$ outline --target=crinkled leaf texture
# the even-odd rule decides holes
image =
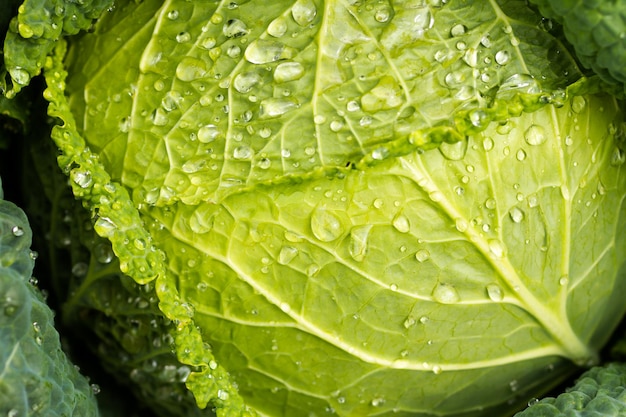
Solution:
[[[591,416],[618,416],[626,413],[626,365],[619,363],[611,363],[602,367],[595,367],[586,372],[577,380],[575,385],[556,398],[549,397],[536,402],[529,403],[529,408],[515,415],[515,417],[531,417],[535,416],[548,417],[563,417],[576,415]]]
[[[59,335],[54,326],[53,314],[39,291],[30,282],[34,265],[34,256],[30,249],[32,233],[24,212],[12,203],[2,199],[0,192],[0,414],[4,416],[35,416],[68,417],[98,416],[98,410],[93,391],[87,380],[70,361],[62,350]]]
[[[495,415],[555,384],[577,364],[592,362],[625,310],[620,298],[626,288],[621,262],[625,254],[623,197],[625,193],[622,112],[609,96],[570,95],[580,74],[569,56],[523,2],[316,2],[185,2],[123,4],[100,21],[94,31],[73,44],[67,57],[69,106],[63,96],[65,85],[58,59],[48,66],[50,114],[64,121],[52,134],[61,150],[60,166],[69,173],[74,192],[94,214],[96,232],[110,239],[124,272],[143,284],[155,279],[162,312],[179,326],[174,340],[180,361],[196,369],[185,382],[203,407],[211,400],[224,415],[248,415],[241,399],[264,415],[288,416],[319,415]]]

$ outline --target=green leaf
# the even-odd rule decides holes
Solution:
[[[176,326],[174,339],[178,361],[194,368],[186,382],[201,408],[211,402],[221,415],[304,415],[335,412],[339,415],[505,415],[526,397],[539,395],[579,366],[591,364],[624,312],[623,256],[625,252],[623,197],[625,193],[622,111],[611,97],[583,94],[590,86],[556,38],[541,28],[539,19],[522,1],[482,2],[314,2],[191,2],[146,2],[124,4],[98,22],[93,33],[72,41],[66,61],[70,75],[66,89],[61,48],[45,67],[51,115],[61,120],[52,135],[62,154],[58,164],[69,174],[73,190],[92,213],[96,232],[110,240],[124,272],[140,284],[153,284],[164,316]]]
[[[160,330],[174,333],[176,342],[173,350],[182,364],[193,366],[182,382],[188,378],[188,384],[203,387],[193,392],[200,408],[205,408],[210,400],[217,410],[218,417],[227,416],[251,417],[255,415],[244,403],[225,369],[217,364],[211,351],[207,350],[199,335],[199,331],[191,319],[193,314],[192,307],[181,301],[174,281],[165,267],[163,251],[155,247],[137,210],[133,205],[125,188],[112,181],[96,155],[92,153],[76,130],[74,118],[63,93],[67,73],[63,68],[62,59],[65,52],[65,42],[59,40],[52,56],[47,58],[44,72],[47,88],[43,95],[50,101],[48,114],[60,122],[52,131],[52,138],[61,151],[57,163],[71,179],[70,183],[74,194],[92,214],[94,231],[101,237],[110,240],[112,249],[119,259],[120,272],[130,275],[135,283],[151,285],[146,292],[155,292],[159,301],[159,308],[165,317],[159,316]],[[135,355],[147,347],[145,343],[155,330],[147,328],[147,333],[135,336],[130,331],[131,341],[125,347],[123,334],[121,346]],[[112,283],[107,279],[93,287],[89,281],[80,288],[92,294],[101,284],[106,288],[112,284],[116,298],[126,291],[120,291],[115,268],[103,276],[114,274]],[[95,304],[95,310],[110,315],[111,307],[105,302],[101,305]],[[74,302],[80,306],[82,294],[74,294],[70,302]],[[120,309],[115,309],[118,314],[127,315],[128,302]],[[111,336],[105,329],[97,329],[103,334]],[[135,326],[132,318],[126,325]],[[105,296],[96,293],[95,300]],[[101,263],[96,255],[93,262]],[[76,307],[70,303],[68,309]],[[174,322],[174,330],[170,322]]]
[[[31,78],[37,75],[41,72],[46,57],[52,50],[56,41],[63,35],[75,35],[81,30],[89,29],[94,19],[107,9],[112,8],[114,0],[85,0],[80,2],[68,0],[25,0],[18,9],[18,13],[10,22],[6,37],[2,37],[4,44],[3,52],[4,64],[12,82],[5,86],[4,79],[0,86],[7,97],[13,97],[23,88],[30,83]]]
[[[275,1],[260,8],[257,2],[225,2],[146,1],[136,6],[120,5],[117,12],[103,16],[93,32],[72,45],[68,59],[70,77],[68,87],[74,112],[89,145],[99,153],[111,176],[133,190],[134,204],[167,205],[180,200],[191,205],[206,200],[216,200],[236,189],[289,177],[305,177],[363,160],[370,161],[462,139],[466,134],[484,129],[490,121],[501,121],[520,111],[563,99],[564,89],[581,76],[574,62],[556,38],[539,28],[540,17],[528,10],[523,1],[489,2],[477,8],[473,2],[461,1],[414,7],[414,2],[327,2],[303,0],[297,2]],[[296,143],[290,136],[298,131]]]
[[[550,387],[572,370],[567,360],[583,365],[597,360],[597,354],[624,312],[622,262],[625,242],[617,232],[624,229],[624,168],[621,148],[615,146],[615,124],[621,122],[619,109],[606,97],[577,97],[562,108],[549,107],[491,127],[463,143],[385,161],[365,171],[349,170],[299,184],[260,186],[229,196],[220,203],[183,204],[144,208],[143,215],[157,244],[168,254],[170,271],[177,277],[182,299],[195,308],[194,317],[217,356],[239,382],[241,393],[256,407],[269,415],[303,415],[308,411],[331,407],[340,415],[367,415],[400,410],[404,413],[457,415],[474,410],[479,416],[492,407],[491,416],[508,399],[523,398]]]
[[[86,416],[98,416],[98,411],[93,391],[86,378],[81,375],[62,350],[59,335],[54,327],[53,313],[47,305],[41,293],[32,283],[32,272],[34,265],[34,253],[30,251],[32,233],[24,212],[9,202],[0,199],[0,414],[8,416],[38,416],[43,415],[55,417]]]
[[[624,414],[626,410],[626,395],[624,388],[626,384],[626,365],[617,363],[610,363],[603,367],[595,367],[585,373],[577,380],[575,385],[569,388],[562,394],[555,398],[546,398],[539,401],[531,401],[527,409],[515,415],[515,417],[531,417],[535,416],[548,417],[563,417],[572,415],[597,416],[615,416]]]
[[[546,17],[553,19],[562,25],[566,38],[573,46],[578,58],[584,67],[592,70],[610,85],[617,86],[618,92],[622,97],[626,90],[626,36],[624,36],[626,29],[626,15],[623,11],[626,7],[626,1],[622,0],[612,1],[597,0],[591,1],[563,1],[532,0]]]

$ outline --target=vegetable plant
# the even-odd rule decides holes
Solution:
[[[624,2],[547,1],[379,0],[214,1],[155,0],[25,1],[21,6],[7,1],[1,86],[5,152],[23,159],[2,171],[5,187],[23,206],[33,224],[41,268],[37,285],[29,268],[7,274],[5,305],[46,307],[36,285],[47,290],[70,356],[89,349],[88,362],[100,363],[87,380],[70,367],[54,330],[43,338],[54,342],[54,358],[37,346],[37,330],[0,340],[5,366],[15,374],[0,374],[0,407],[8,416],[112,414],[107,397],[117,387],[108,385],[91,392],[104,370],[158,416],[510,416],[529,405],[519,416],[558,415],[579,410],[609,414],[624,411],[623,365],[617,362],[622,351],[618,327],[625,311],[626,187],[624,141]],[[55,384],[72,384],[60,402],[47,400],[49,381],[24,379],[25,402],[17,404],[3,395],[30,366],[43,360],[56,365]],[[2,271],[11,268],[16,244],[28,255],[29,240],[8,232],[30,228],[9,202],[13,215],[2,218]],[[573,388],[555,399],[534,400],[571,381],[586,368],[592,368]],[[24,330],[23,321],[53,320],[5,314],[10,334]]]

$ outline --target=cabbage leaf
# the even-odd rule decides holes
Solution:
[[[497,415],[556,383],[577,366],[592,364],[622,315],[624,234],[623,114],[614,98],[586,93],[592,83],[582,77],[573,60],[522,1],[472,2],[287,2],[146,2],[122,4],[98,22],[93,32],[72,43],[65,59],[70,77],[65,81],[63,42],[45,65],[51,115],[61,120],[52,135],[62,153],[58,162],[94,219],[94,231],[110,240],[123,272],[142,284],[154,282],[161,312],[177,326],[173,333],[178,360],[194,369],[185,382],[202,408],[211,402],[220,415],[380,415]]]

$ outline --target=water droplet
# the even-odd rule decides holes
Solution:
[[[73,180],[78,186],[82,188],[86,188],[90,187],[93,183],[93,180],[90,172],[88,171],[84,171],[74,170],[71,174]]]
[[[224,35],[229,38],[235,38],[240,37],[246,35],[249,31],[246,24],[242,21],[238,19],[229,19],[224,25],[222,30]]]
[[[331,131],[336,132],[340,131],[343,128],[344,124],[342,121],[338,120],[334,120],[330,123],[330,127],[329,125]]]
[[[191,36],[188,32],[184,31],[179,33],[176,36],[176,41],[179,43],[185,43],[190,41],[191,40]]]
[[[389,287],[390,290],[394,292],[396,292],[398,289],[398,285],[396,284],[391,284]]]
[[[382,397],[378,397],[373,399],[372,398],[371,405],[374,407],[378,407],[382,406],[385,402],[385,399]]]
[[[269,35],[277,38],[281,37],[286,33],[287,29],[287,24],[283,17],[279,17],[274,20],[268,25],[267,32]]]
[[[519,161],[523,161],[525,160],[527,155],[524,149],[519,149],[516,154],[516,159]]]
[[[278,64],[274,72],[274,80],[278,83],[288,82],[299,79],[304,75],[304,69],[303,65],[298,62],[286,62]]]
[[[442,372],[442,368],[440,366],[436,365],[435,364],[432,368],[433,373],[437,375],[441,374]]]
[[[210,50],[216,46],[217,42],[215,38],[211,37],[207,37],[201,40],[200,39],[199,45],[200,47],[206,50]]]
[[[340,237],[344,233],[344,228],[339,218],[334,214],[328,210],[323,208],[317,208],[313,213],[311,217],[311,229],[316,238],[324,242],[328,242],[333,241]]]
[[[213,229],[214,219],[214,212],[211,206],[207,204],[198,206],[189,219],[189,226],[194,233],[200,234],[207,233]]]
[[[401,213],[398,213],[394,218],[392,221],[393,226],[398,232],[403,233],[408,233],[410,230],[410,223],[408,217]]]
[[[504,296],[503,292],[500,286],[496,284],[489,284],[486,288],[487,294],[488,296],[492,301],[499,302],[503,300]]]
[[[233,158],[237,160],[247,160],[251,159],[253,153],[252,149],[248,146],[247,145],[243,145],[235,148],[233,152]]]
[[[298,0],[292,7],[291,11],[293,19],[298,25],[302,26],[306,26],[313,22],[317,13],[317,8],[312,0]]]
[[[460,297],[457,290],[453,285],[445,283],[438,283],[434,288],[432,292],[432,296],[435,301],[444,304],[451,304],[456,303],[460,301]]]
[[[174,9],[172,10],[170,10],[167,14],[168,19],[173,20],[177,20],[179,16],[179,14],[178,10]]]
[[[439,147],[440,151],[445,158],[451,160],[460,160],[464,158],[466,154],[468,146],[468,140],[462,140],[451,144],[444,142]]]
[[[241,73],[236,76],[233,82],[233,86],[238,92],[243,94],[251,91],[253,87],[261,82],[261,76],[255,72],[244,72],[246,73]]]
[[[456,24],[451,28],[450,33],[451,37],[456,37],[461,36],[465,34],[467,30],[467,27],[462,24]]]
[[[498,258],[502,258],[504,255],[504,248],[502,244],[499,240],[493,239],[492,239],[488,241],[488,246],[490,251],[494,256]]]
[[[516,223],[520,223],[524,218],[524,213],[521,209],[517,207],[513,207],[509,212],[509,215],[512,221]]]
[[[229,57],[235,59],[239,58],[241,54],[241,48],[237,45],[232,45],[228,47],[227,52],[226,52]]]
[[[580,96],[576,96],[572,99],[571,104],[571,108],[574,113],[579,113],[583,111],[586,105],[586,101],[584,97]]]
[[[371,155],[374,160],[383,160],[389,153],[388,149],[384,147],[380,147],[372,151]]]
[[[403,326],[407,329],[408,329],[416,325],[417,321],[413,316],[408,316],[405,320],[403,324]]]
[[[610,165],[615,166],[619,166],[623,164],[626,160],[626,154],[623,150],[618,147],[615,147],[611,156],[610,163]]]
[[[457,218],[455,222],[455,227],[459,232],[464,233],[468,228],[468,223],[465,219],[461,218]]]
[[[542,145],[547,139],[544,128],[541,126],[533,124],[524,132],[524,138],[527,143],[532,146]]]
[[[312,264],[308,266],[306,270],[306,274],[308,277],[312,277],[316,275],[320,270],[321,269],[319,265],[315,264]]]
[[[197,137],[198,141],[202,143],[208,143],[212,142],[217,139],[220,135],[220,131],[218,130],[217,126],[211,124],[202,127],[198,130]]]
[[[179,80],[187,82],[193,81],[199,79],[203,77],[207,74],[207,67],[206,63],[202,60],[197,58],[187,56],[182,58],[176,68],[176,76]]]
[[[350,235],[349,252],[351,256],[355,261],[359,262],[363,261],[366,255],[368,246],[368,239],[369,235],[372,225],[363,225],[351,229]]]
[[[264,127],[259,130],[259,135],[260,137],[265,139],[270,137],[272,133],[272,130],[268,127]]]
[[[28,71],[20,67],[15,67],[10,69],[9,68],[9,72],[11,77],[16,83],[20,85],[25,85],[29,83],[30,77]]]
[[[495,59],[496,63],[500,65],[504,65],[508,63],[510,58],[510,53],[505,50],[499,50],[495,55]]]
[[[83,262],[79,262],[75,264],[72,267],[71,271],[74,276],[79,277],[84,277],[87,273],[89,269],[89,267],[87,263]]]
[[[490,198],[485,201],[485,207],[490,210],[491,210],[495,209],[496,205],[496,201],[494,198]]]
[[[282,43],[276,40],[268,39],[256,39],[249,45],[244,54],[244,56],[248,62],[255,64],[265,64],[275,62],[279,60],[288,59],[292,58],[296,53],[295,49],[286,46]]]
[[[379,9],[375,12],[374,17],[376,21],[380,23],[384,23],[388,22],[391,17],[392,12],[389,8],[385,7],[380,9]]]
[[[483,148],[485,151],[489,151],[493,149],[494,145],[494,143],[493,139],[489,138],[485,138],[483,141]]]
[[[292,246],[283,246],[280,251],[277,260],[279,264],[286,265],[290,263],[298,254],[298,249]]]
[[[261,101],[260,106],[260,117],[265,118],[271,118],[278,117],[298,107],[297,103],[293,99],[289,98],[281,98],[271,97]]]
[[[98,217],[94,224],[94,229],[99,236],[104,237],[111,237],[115,232],[117,228],[115,224],[110,218],[106,217]]]
[[[559,285],[564,286],[568,285],[569,281],[569,278],[566,276],[561,276],[559,280]]]
[[[347,111],[352,112],[354,112],[360,110],[360,105],[357,100],[352,100],[348,102],[346,106]]]
[[[258,161],[257,165],[259,168],[264,169],[269,169],[271,165],[271,160],[268,158],[262,158]]]

